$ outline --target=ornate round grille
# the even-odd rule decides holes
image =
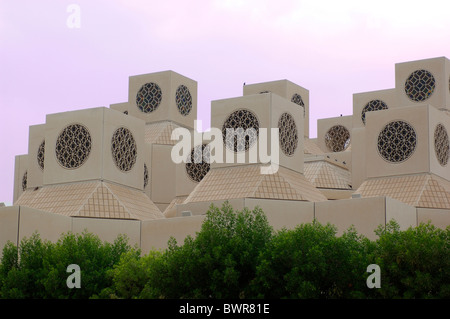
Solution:
[[[408,78],[405,83],[405,90],[406,94],[411,100],[420,102],[425,100],[429,98],[433,92],[435,88],[435,79],[433,75],[429,71],[421,69],[422,70],[417,70],[412,73]]]
[[[298,142],[298,133],[296,124],[294,118],[288,113],[283,113],[279,119],[278,123],[280,147],[284,154],[288,156],[292,156],[297,148]]]
[[[305,106],[301,96],[299,94],[295,93],[292,97],[291,102],[292,102],[301,106],[303,109],[304,117],[306,112],[305,110]]]
[[[449,149],[450,145],[449,144],[449,139],[448,134],[446,129],[442,124],[438,124],[435,129],[434,136],[434,142],[435,152],[440,165],[445,166],[447,165],[449,158],[450,154]]]
[[[380,100],[371,100],[371,101],[367,103],[363,109],[361,114],[361,118],[364,124],[366,124],[365,117],[365,113],[368,112],[373,111],[384,110],[388,109],[388,107],[385,102],[384,102]]]
[[[136,99],[136,103],[138,107],[142,112],[146,113],[150,113],[156,110],[160,104],[162,99],[162,92],[160,88],[157,84],[153,83],[145,83],[140,89],[137,94]]]
[[[224,142],[227,148],[236,152],[239,151],[246,151],[252,146],[256,143],[259,133],[259,122],[255,114],[248,110],[244,109],[240,109],[230,114],[225,121],[223,125],[222,132]],[[232,135],[230,130],[226,129],[233,129],[234,133]],[[227,131],[229,132],[227,135]]]
[[[180,85],[177,89],[176,94],[176,103],[179,111],[183,116],[187,116],[190,112],[192,108],[192,98],[188,88],[184,85]]]
[[[27,171],[26,171],[23,176],[22,179],[22,189],[24,192],[27,188]]]
[[[341,125],[336,125],[331,127],[325,135],[325,143],[328,149],[333,152],[339,152],[343,151],[347,149],[350,143],[350,133],[347,128]]]
[[[417,142],[417,136],[413,127],[409,124],[403,121],[393,121],[388,123],[379,134],[377,147],[380,155],[387,161],[393,163],[400,163],[405,161],[412,155],[415,150]]]
[[[38,164],[42,171],[43,169],[44,171],[44,167],[45,151],[45,141],[43,141],[40,145],[38,149],[37,156],[37,160]]]
[[[123,127],[119,127],[114,133],[112,137],[111,145],[111,149],[114,162],[119,170],[126,172],[130,171],[133,167],[136,162],[137,156],[137,149],[135,140],[130,130]]]
[[[190,155],[190,162],[187,162],[185,166],[187,174],[192,181],[196,182],[200,182],[209,171],[210,169],[210,149],[209,145],[204,144],[202,145],[198,145],[193,148]]]
[[[57,159],[64,168],[71,169],[75,169],[83,165],[87,159],[90,153],[92,145],[91,135],[86,127],[80,124],[72,124],[63,129],[63,130],[57,138],[55,151]]]
[[[144,190],[147,187],[149,179],[149,172],[146,164],[144,162]]]

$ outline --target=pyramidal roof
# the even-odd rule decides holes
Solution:
[[[108,218],[117,219],[147,220],[164,218],[164,216],[155,204],[141,191],[118,185],[102,181],[93,181],[69,184],[45,186],[36,190],[30,189],[24,192],[14,205],[25,206],[67,216],[76,217]]]
[[[155,144],[174,145],[179,141],[173,140],[171,138],[172,131],[177,128],[182,127],[170,121],[161,122],[146,124],[145,129],[145,142],[151,144]]]
[[[312,184],[319,188],[336,189],[343,189],[347,190],[352,188],[351,185],[351,174],[349,170],[333,164],[325,160],[316,160],[314,161],[305,161],[304,166],[304,174],[307,179],[312,182]]]
[[[387,177],[367,180],[359,187],[356,193],[360,193],[362,197],[387,196],[398,200],[415,207],[450,209],[450,182],[432,174],[420,174],[418,175],[411,175],[396,177]]]
[[[279,167],[278,172],[271,174],[261,174],[261,165],[247,165],[221,168],[215,168],[210,171],[195,188],[186,199],[183,203],[210,201],[243,198],[280,199],[289,200],[312,201],[324,201],[328,199],[301,174],[283,167]]]

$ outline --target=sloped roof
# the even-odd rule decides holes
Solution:
[[[305,138],[304,141],[304,154],[321,155],[325,154],[315,142],[307,138]]]
[[[151,144],[155,144],[174,145],[179,141],[175,140],[171,140],[171,136],[173,129],[181,127],[169,121],[165,121],[163,122],[153,123],[145,125],[145,142]]]
[[[164,216],[154,203],[141,191],[110,183],[99,181],[93,181],[60,185],[52,185],[43,187],[36,190],[29,189],[22,194],[15,204],[18,206],[25,206],[62,215],[74,217],[85,217],[140,220],[149,220],[153,219],[164,218]]]
[[[325,201],[326,197],[316,188],[301,174],[285,168],[280,167],[276,173],[272,174],[261,174],[260,169],[261,165],[247,165],[243,166],[217,168],[211,169],[208,173],[190,194],[184,203],[244,198],[278,199],[308,201]]]
[[[307,179],[312,182],[314,186],[319,188],[336,189],[351,189],[351,174],[349,170],[333,164],[325,160],[319,160],[315,161],[305,161],[304,166],[304,174]]]
[[[356,193],[360,193],[362,197],[387,196],[398,200],[415,207],[432,208],[437,208],[450,209],[450,182],[432,174],[421,174],[419,175],[411,175],[395,177],[387,177],[367,180],[359,187]]]
[[[182,204],[185,200],[188,197],[186,196],[181,196],[173,199],[169,205],[166,208],[163,213],[163,214],[166,218],[175,217],[177,212],[176,207],[177,204]]]

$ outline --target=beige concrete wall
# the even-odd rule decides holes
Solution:
[[[61,234],[72,230],[72,219],[69,217],[48,212],[42,211],[24,206],[20,206],[19,225],[19,242],[25,237],[29,238],[33,233],[37,232],[42,239],[55,242],[60,238]]]
[[[19,234],[19,212],[20,208],[17,206],[11,206],[7,207],[0,207],[0,253],[7,241],[10,241],[16,245],[17,245],[17,242]]]
[[[245,206],[252,210],[258,205],[263,210],[267,217],[269,223],[276,231],[283,228],[290,229],[294,228],[299,224],[312,222],[314,219],[314,203],[301,201],[277,200],[270,200],[246,198],[244,202]]]
[[[420,173],[429,172],[430,168],[429,163],[429,152],[430,148],[429,141],[429,129],[428,122],[430,105],[425,104],[420,105],[391,109],[381,112],[369,112],[365,115],[368,120],[366,124],[366,170],[368,178]],[[414,128],[416,135],[416,146],[414,151],[409,158],[400,163],[392,163],[387,161],[379,154],[378,147],[378,138],[381,132],[387,124],[396,120],[405,121]]]
[[[147,74],[137,75],[129,77],[129,83],[128,102],[130,106],[128,114],[142,119],[147,123],[169,120],[174,122],[184,127],[194,128],[194,122],[197,118],[197,82],[187,77],[172,71],[164,71]],[[160,87],[162,95],[161,103],[153,112],[145,113],[140,110],[136,103],[136,96],[142,86],[147,83],[155,83]],[[181,85],[187,86],[192,99],[192,108],[188,115],[185,116],[180,113],[176,104],[176,90]]]
[[[449,89],[449,62],[447,58],[443,57],[404,62],[395,64],[395,86],[398,91],[400,105],[404,106],[413,105],[419,103],[409,99],[405,92],[405,83],[411,73],[417,70],[424,69],[430,72],[435,77],[435,89],[431,96],[426,100],[424,102],[428,103],[437,108],[448,108],[449,98],[450,100]]]
[[[352,143],[352,134],[353,116],[339,116],[341,117],[336,117],[317,120],[317,144],[323,152],[327,153],[332,152],[326,145],[325,140],[325,136],[327,133],[333,126],[338,125],[344,126],[348,130],[350,134],[350,143],[349,148]]]
[[[371,239],[375,239],[376,237],[374,232],[379,225],[385,225],[385,197],[378,197],[376,198],[362,198],[346,200],[330,201],[315,203],[315,217],[319,222],[324,224],[329,223],[334,224],[338,230],[338,235],[340,235],[353,225],[359,233]]]
[[[44,172],[39,165],[37,157],[39,148],[41,144],[45,139],[45,123],[40,125],[34,125],[29,127],[28,153],[28,187],[30,188],[41,187],[43,184],[43,176]],[[49,149],[49,145],[44,148]],[[45,159],[44,161],[44,167],[45,165]]]
[[[150,193],[151,195],[151,200],[163,211],[167,206],[176,196],[176,165],[171,158],[172,145],[165,145],[153,144],[151,154],[151,181],[150,185],[151,189]]]
[[[300,95],[304,104],[304,110],[302,114],[304,118],[304,137],[309,138],[309,90],[306,89],[288,80],[279,80],[277,81],[273,81],[260,83],[248,84],[243,86],[243,96],[248,95],[259,94],[267,91],[276,94],[289,101],[292,101],[294,94]]]
[[[296,150],[292,156],[286,156],[280,148],[279,151],[279,164],[284,167],[288,168],[297,172],[303,173],[303,148],[304,138],[301,133],[304,127],[302,112],[299,106],[275,94],[269,93],[261,94],[245,95],[245,96],[212,101],[211,106],[211,127],[219,128],[221,131],[225,121],[231,113],[241,109],[245,109],[251,111],[256,117],[259,123],[259,129],[263,128],[267,129],[266,152],[261,152],[265,155],[271,155],[271,128],[277,128],[279,119],[282,113],[289,113],[294,119],[297,128],[298,142]],[[212,163],[210,168],[221,167],[226,167],[242,165],[246,165],[249,163],[267,163],[260,158],[260,147],[262,144],[261,132],[257,142],[246,152],[235,152],[230,150],[223,144],[223,163]],[[244,154],[245,160],[240,162],[238,154]],[[256,160],[250,160],[250,154],[255,154]],[[277,158],[271,158],[272,162],[276,163]],[[280,145],[277,139],[275,148]]]
[[[351,155],[352,159],[351,166],[351,170],[352,186],[354,190],[358,189],[361,184],[367,179],[366,168],[366,149],[365,151],[366,143],[366,128],[354,128],[352,131],[352,148]]]
[[[406,204],[397,200],[385,196],[386,204],[386,222],[389,222],[391,220],[395,220],[399,225],[401,230],[405,230],[411,227],[417,227],[417,212],[415,207]]]
[[[388,109],[394,108],[399,106],[399,101],[398,93],[396,89],[385,89],[387,90],[382,90],[366,92],[358,93],[353,94],[353,129],[357,128],[361,128],[366,127],[362,119],[362,112],[365,107],[370,101],[374,100],[378,100],[382,101],[387,105]]]
[[[204,215],[199,215],[197,216],[179,217],[141,222],[141,249],[143,254],[147,254],[151,250],[157,250],[164,249],[168,247],[167,243],[171,237],[174,237],[179,245],[183,244],[185,238],[189,235],[195,237],[196,232],[200,231],[202,223],[205,217]]]
[[[13,203],[15,203],[24,191],[22,187],[22,184],[23,178],[25,174],[28,170],[28,155],[19,155],[15,157],[14,176],[14,182],[13,199]]]
[[[417,208],[417,224],[430,222],[437,227],[444,229],[450,226],[450,210],[441,209],[423,208]]]
[[[72,220],[73,225],[71,231],[74,233],[81,233],[85,231],[96,234],[103,241],[112,242],[120,235],[126,235],[128,238],[128,242],[131,246],[140,245],[140,222],[135,220],[104,219],[90,218],[83,218],[73,217]]]

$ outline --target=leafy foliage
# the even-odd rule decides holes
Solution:
[[[86,232],[77,235],[72,233],[63,234],[56,243],[41,240],[38,234],[23,239],[18,247],[11,243],[5,244],[0,265],[0,298],[235,298],[450,298],[450,228],[440,229],[428,223],[402,231],[396,222],[392,221],[376,230],[377,240],[369,240],[351,228],[338,237],[335,225],[322,225],[316,221],[299,225],[292,229],[282,229],[276,232],[271,228],[263,211],[259,208],[236,211],[226,201],[221,208],[211,206],[199,232],[194,237],[188,236],[180,246],[173,237],[169,240],[167,249],[142,255],[139,249],[128,246],[126,237],[120,236],[112,243],[101,242],[97,236]],[[65,283],[69,274],[66,270],[69,264],[78,264],[81,270],[81,289],[69,289]],[[381,270],[381,288],[369,289],[365,283],[369,275],[366,267],[371,264],[378,264]]]

